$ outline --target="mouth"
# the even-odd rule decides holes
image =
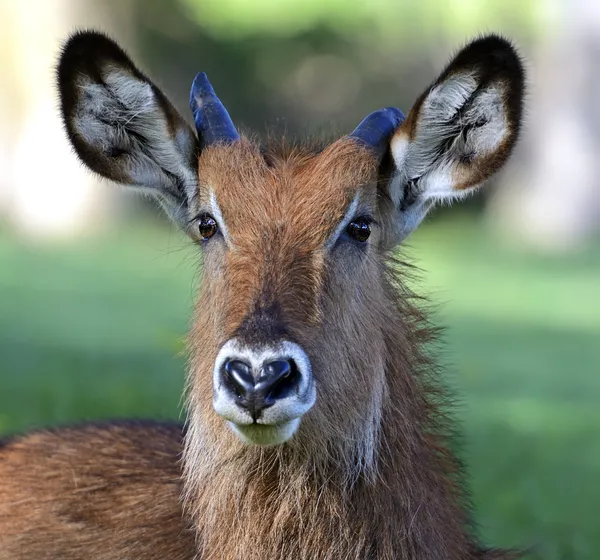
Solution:
[[[248,444],[264,446],[272,446],[281,444],[291,439],[296,432],[300,423],[300,418],[296,418],[279,424],[260,424],[256,423],[248,424],[239,424],[229,421],[227,422],[231,430],[243,441]]]

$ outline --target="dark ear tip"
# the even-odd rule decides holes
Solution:
[[[119,45],[105,33],[94,30],[77,30],[63,44],[60,53],[57,66],[57,77],[60,87],[72,81],[73,76],[77,71],[94,75],[98,70],[99,62],[113,61],[134,70],[129,57]]]
[[[482,47],[488,50],[504,50],[516,53],[515,47],[509,39],[497,33],[491,33],[489,34],[482,35],[471,41],[467,47]]]
[[[511,113],[515,124],[515,130],[519,129],[526,83],[525,71],[520,55],[511,41],[497,34],[489,34],[478,38],[466,45],[455,57],[445,70],[438,82],[442,81],[449,75],[462,70],[473,71],[477,74],[480,85],[492,81],[502,81],[505,89],[504,98]]]
[[[464,67],[477,68],[481,75],[501,75],[508,76],[512,82],[524,82],[524,71],[521,58],[512,42],[503,36],[496,34],[489,34],[475,39],[460,50],[448,67],[450,71]]]
[[[103,53],[112,51],[121,57],[125,54],[115,41],[106,34],[102,32],[93,30],[77,30],[63,43],[60,54],[60,62],[77,57],[88,56],[99,51]]]
[[[91,43],[103,42],[107,43],[116,44],[106,33],[97,30],[85,29],[80,29],[73,32],[64,43],[63,50],[74,48]]]

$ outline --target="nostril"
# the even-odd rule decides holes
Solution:
[[[251,366],[245,362],[238,360],[227,360],[224,365],[226,376],[235,392],[240,397],[245,397],[254,390],[254,380],[252,374]]]
[[[261,388],[264,394],[264,399],[267,406],[272,405],[277,400],[282,399],[292,394],[298,386],[300,381],[300,373],[296,364],[293,360],[275,360],[268,363],[264,364],[263,369],[264,373],[257,386],[262,385]]]
[[[235,339],[225,342],[216,357],[212,373],[213,383],[213,407],[216,413],[237,426],[255,424],[276,425],[285,424],[293,420],[297,422],[302,415],[313,406],[316,396],[316,384],[313,378],[310,360],[306,353],[298,344],[285,340],[279,341],[271,346],[248,346]]]
[[[287,360],[276,360],[265,364],[264,369],[266,375],[270,378],[275,379],[279,379],[288,376],[291,372],[292,368],[292,364]]]

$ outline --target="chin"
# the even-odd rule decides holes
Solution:
[[[290,440],[296,432],[300,423],[300,417],[280,424],[269,425],[253,423],[253,424],[240,425],[229,421],[228,424],[232,431],[238,436],[240,440],[249,445],[270,446],[280,445]]]

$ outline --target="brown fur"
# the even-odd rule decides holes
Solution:
[[[196,521],[202,559],[387,559],[408,558],[429,559],[512,558],[512,553],[481,552],[470,537],[458,466],[446,446],[443,394],[432,380],[433,366],[423,349],[433,335],[407,289],[398,280],[402,267],[378,248],[377,235],[363,254],[354,247],[339,247],[333,255],[325,255],[323,245],[357,191],[362,190],[364,204],[378,220],[377,162],[371,153],[345,138],[318,154],[299,150],[279,159],[270,154],[268,167],[255,146],[248,142],[209,150],[200,159],[201,193],[213,188],[236,250],[226,251],[220,241],[206,248],[202,288],[189,341],[191,351],[189,396],[190,428],[186,441],[185,480],[188,511]],[[317,404],[303,419],[299,432],[288,444],[275,448],[248,448],[227,431],[211,407],[212,381],[210,373],[218,350],[253,314],[269,313],[275,303],[280,326],[309,352],[318,386]],[[230,302],[225,310],[215,305],[216,300]]]
[[[183,521],[179,499],[181,484],[180,461],[182,430],[180,425],[128,422],[37,432],[0,444],[0,560],[7,560],[180,560],[193,559],[194,535]]]

